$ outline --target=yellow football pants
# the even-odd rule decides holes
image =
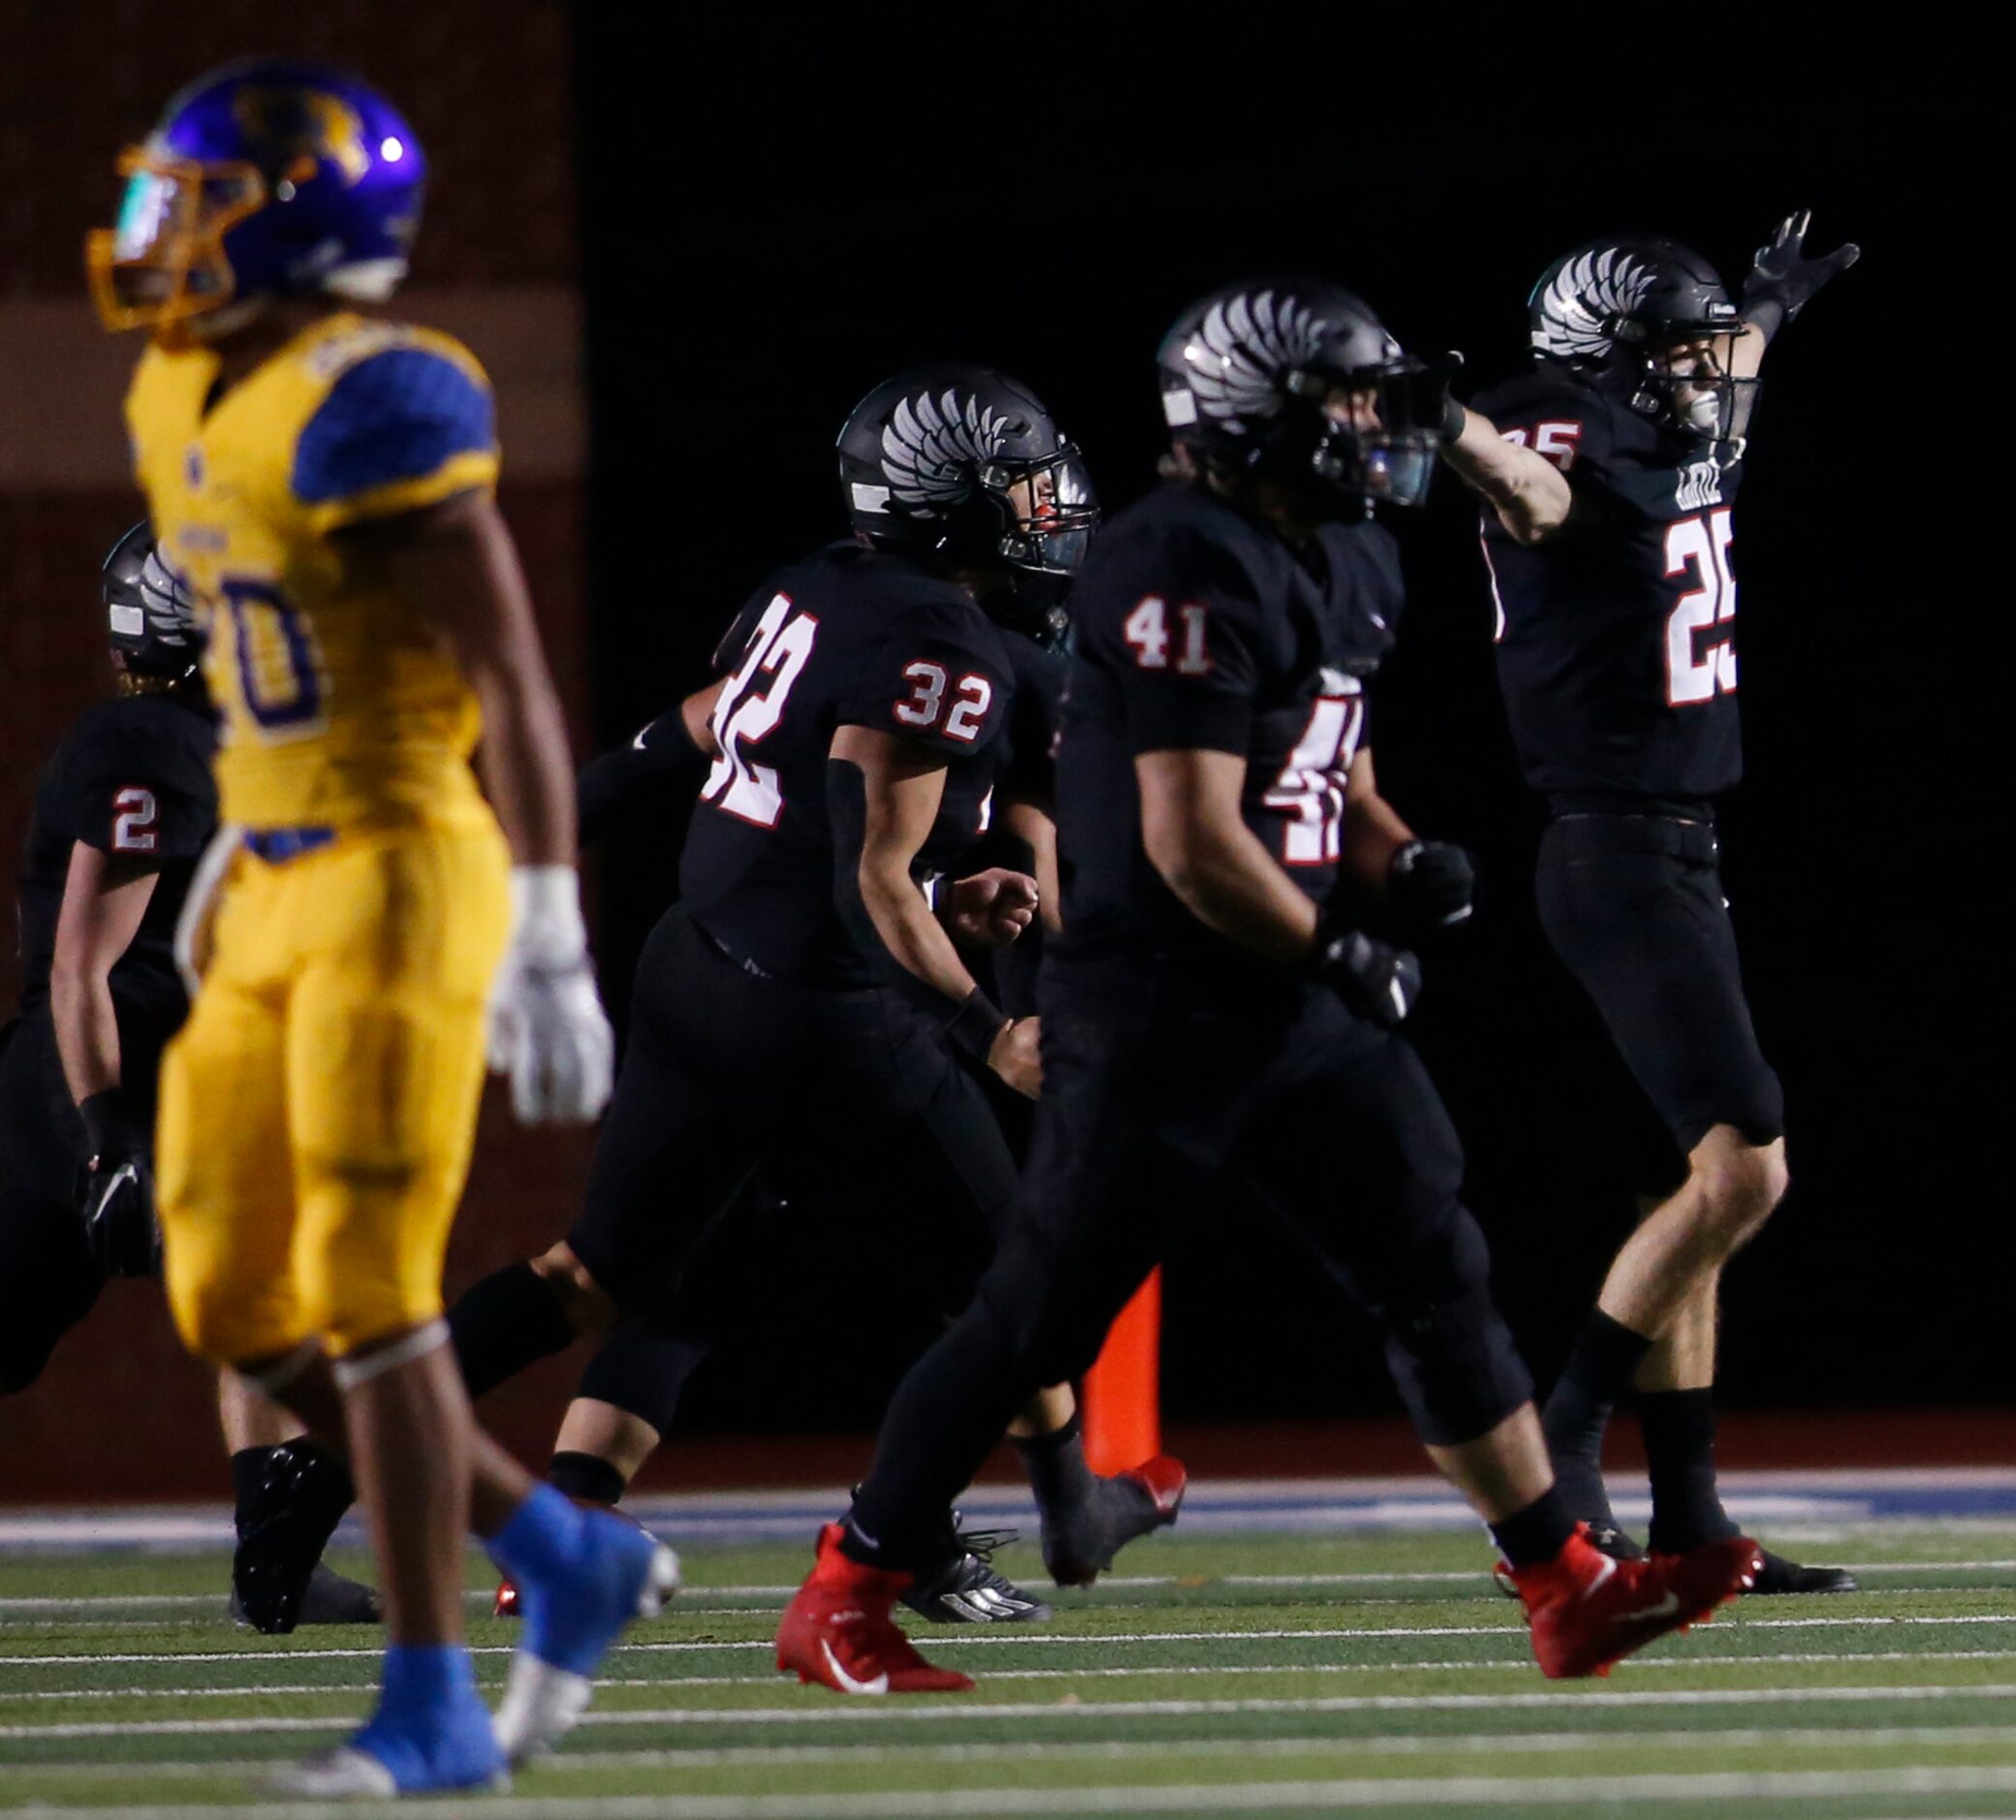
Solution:
[[[221,888],[208,969],[187,1023],[166,1053],[161,1080],[157,1177],[169,1300],[184,1342],[196,1353],[231,1365],[268,1360],[315,1337],[332,1357],[440,1315],[443,1255],[469,1164],[484,1071],[487,994],[509,934],[508,849],[488,811],[480,824],[346,832],[331,844],[274,865],[240,851]]]

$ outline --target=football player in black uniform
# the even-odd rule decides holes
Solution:
[[[967,1312],[903,1381],[849,1517],[821,1533],[817,1562],[778,1630],[779,1670],[849,1693],[958,1690],[970,1682],[924,1663],[890,1617],[910,1574],[944,1549],[944,1514],[1029,1387],[1083,1371],[1115,1315],[1178,1235],[1241,1176],[1296,1229],[1339,1284],[1383,1321],[1391,1369],[1431,1455],[1491,1524],[1528,1609],[1535,1652],[1548,1675],[1590,1674],[1733,1594],[1753,1562],[1748,1544],[1723,1544],[1678,1561],[1613,1563],[1589,1547],[1556,1489],[1526,1372],[1489,1295],[1484,1238],[1458,1200],[1462,1154],[1423,1067],[1395,1032],[1420,987],[1418,962],[1362,928],[1369,896],[1432,926],[1460,918],[1469,903],[1468,866],[1456,850],[1421,845],[1377,796],[1362,743],[1365,677],[1386,646],[1401,599],[1390,534],[1364,519],[1370,502],[1413,503],[1425,493],[1447,403],[1447,376],[1407,358],[1359,298],[1327,282],[1227,287],[1185,311],[1160,350],[1164,410],[1187,472],[1106,528],[1073,595],[1077,641],[1057,761],[1063,927],[1040,978],[1046,1086],[1014,1222]]]
[[[696,1349],[678,1323],[677,1294],[717,1221],[766,1155],[814,1156],[955,1211],[980,1232],[996,1231],[1015,1189],[1016,1166],[986,1096],[961,1057],[1032,1097],[1039,1084],[1036,1020],[1008,1018],[977,985],[954,938],[1016,933],[1034,910],[1026,880],[997,869],[954,883],[947,874],[992,819],[1018,683],[1035,649],[1021,629],[1050,614],[1078,565],[1096,515],[1076,453],[1030,392],[991,369],[947,364],[897,376],[867,394],[841,431],[840,477],[855,535],[777,573],[752,597],[717,648],[717,679],[645,732],[630,769],[701,780],[680,871],[681,899],[648,938],[636,977],[629,1049],[598,1146],[584,1212],[560,1246],[478,1283],[450,1315],[465,1376],[477,1394],[587,1328],[624,1323],[586,1375],[558,1450],[556,1480],[576,1494],[610,1501],[663,1433]],[[1091,1578],[1128,1537],[1174,1519],[1182,1474],[1172,1460],[1104,1480],[1086,1469],[1068,1384],[1056,1383],[1031,1399],[1019,1424],[1043,1517],[1046,1562],[1062,1583]],[[950,1533],[912,1592],[932,1617],[961,1619],[1048,1616]]]
[[[217,799],[209,771],[216,735],[197,663],[199,641],[187,589],[161,562],[144,521],[123,536],[107,558],[102,581],[119,694],[85,713],[51,757],[40,780],[18,884],[23,982],[18,1018],[0,1030],[0,1392],[21,1392],[37,1380],[60,1337],[86,1316],[110,1275],[159,1275],[151,1165],[156,1083],[162,1051],[186,1015],[187,999],[173,951],[176,922],[200,857],[216,830]],[[336,1460],[301,1437],[299,1425],[231,1372],[220,1377],[220,1410],[237,1495],[233,1614],[266,1632],[288,1632],[298,1623],[368,1622],[378,1616],[372,1593],[318,1565],[323,1547],[351,1496],[349,1476]]]
[[[1684,1551],[1736,1531],[1715,1489],[1712,1405],[1718,1272],[1768,1217],[1787,1187],[1781,1086],[1757,1045],[1718,873],[1714,800],[1740,776],[1732,519],[1764,345],[1858,249],[1807,257],[1804,213],[1789,218],[1758,255],[1739,302],[1700,256],[1668,238],[1594,240],[1553,264],[1529,299],[1532,366],[1452,416],[1448,460],[1485,497],[1484,541],[1496,599],[1498,673],[1524,771],[1552,812],[1538,860],[1537,905],[1550,942],[1596,1005],[1615,1045],[1670,1133],[1674,1148],[1659,1199],[1619,1255],[1544,1415],[1563,1491],[1601,1546],[1623,1558],[1640,1551],[1617,1526],[1601,1481],[1600,1445],[1613,1404],[1635,1382],[1654,1502],[1649,1542],[1656,1554]],[[1849,1591],[1850,1576],[1765,1554],[1753,1592]]]

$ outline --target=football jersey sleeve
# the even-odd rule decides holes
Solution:
[[[66,769],[64,800],[71,837],[111,856],[168,863],[199,856],[216,828],[217,798],[209,770],[194,753],[172,746],[157,747],[103,730],[88,740]]]
[[[1234,552],[1210,539],[1161,539],[1153,551],[1130,556],[1100,580],[1099,595],[1091,620],[1091,658],[1112,674],[1125,710],[1127,741],[1132,752],[1203,748],[1246,756],[1265,646],[1265,617],[1250,577]]]
[[[999,643],[972,612],[947,604],[906,613],[876,648],[837,705],[837,723],[885,731],[951,759],[969,757],[991,746],[1005,725],[1014,692],[1012,675]]]
[[[487,379],[473,357],[444,336],[382,348],[349,365],[331,387],[296,439],[288,486],[296,507],[315,532],[327,532],[357,521],[421,509],[463,491],[494,487],[499,466],[492,397]]]

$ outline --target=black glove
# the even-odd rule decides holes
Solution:
[[[1420,961],[1411,952],[1387,946],[1356,929],[1319,926],[1317,944],[1310,962],[1310,975],[1334,991],[1355,1016],[1388,1029],[1398,1026],[1410,1012],[1421,988]]]
[[[1467,920],[1473,912],[1474,871],[1465,850],[1451,843],[1414,840],[1397,850],[1390,861],[1387,878],[1387,897],[1397,910],[1434,928],[1451,927]]]
[[[1847,242],[1824,259],[1806,259],[1801,246],[1811,219],[1810,208],[1795,211],[1781,223],[1770,241],[1758,250],[1742,294],[1741,312],[1745,320],[1759,329],[1768,341],[1783,324],[1792,320],[1816,291],[1859,259],[1859,246]]]
[[[1443,384],[1442,420],[1438,434],[1441,445],[1445,447],[1459,440],[1466,421],[1466,407],[1447,390],[1464,363],[1464,359],[1460,352],[1451,351],[1430,365],[1429,371],[1440,377]]]
[[[143,1122],[135,1117],[121,1091],[115,1087],[92,1096],[79,1106],[91,1148],[80,1210],[86,1241],[94,1259],[107,1275],[152,1276],[161,1273],[161,1239],[155,1212],[150,1136]]]

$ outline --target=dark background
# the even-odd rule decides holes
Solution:
[[[2001,919],[1981,912],[1983,800],[1999,757],[1992,611],[2007,594],[1983,526],[1956,509],[1975,407],[1927,369],[1926,273],[1951,253],[1937,218],[1958,140],[1889,107],[1726,104],[1676,122],[1631,79],[1580,79],[1577,107],[1355,107],[1355,85],[1237,79],[1246,45],[1201,107],[1194,65],[1180,81],[1122,54],[1037,77],[897,65],[856,44],[770,41],[750,81],[740,40],[686,40],[684,50],[726,82],[720,108],[682,117],[618,13],[589,9],[581,25],[583,222],[596,437],[590,528],[597,730],[614,741],[697,683],[721,626],[772,565],[839,532],[831,441],[853,400],[892,368],[938,357],[989,361],[1031,383],[1085,448],[1110,509],[1150,485],[1160,430],[1150,361],[1162,328],[1194,293],[1252,270],[1316,271],[1360,288],[1410,349],[1462,348],[1476,390],[1522,358],[1527,290],[1551,257],[1602,231],[1661,230],[1697,245],[1738,284],[1753,248],[1793,205],[1811,205],[1817,249],[1854,237],[1865,256],[1774,348],[1738,524],[1748,780],[1725,807],[1727,871],[1760,1032],[1788,1087],[1793,1194],[1726,1281],[1725,1400],[1756,1404],[1980,1401],[2010,1396],[2008,1201],[1990,1133],[2003,1095]],[[1529,904],[1536,814],[1516,774],[1491,671],[1489,610],[1470,503],[1448,475],[1405,536],[1412,606],[1372,720],[1383,783],[1423,830],[1467,842],[1484,867],[1480,917],[1429,954],[1432,988],[1413,1028],[1466,1138],[1472,1200],[1493,1237],[1501,1294],[1540,1373],[1551,1374],[1627,1222],[1649,1117],[1611,1060],[1594,1017],[1541,942]],[[1386,1409],[1391,1397],[1366,1335],[1264,1221],[1241,1217],[1169,1270],[1168,1406],[1180,1418]],[[880,1390],[809,1370],[787,1319],[697,1386],[692,1413],[706,1424],[866,1420]],[[677,829],[665,823],[602,858],[603,964],[614,982],[668,893]],[[866,1285],[892,1262],[870,1220],[830,1267]],[[900,1296],[881,1343],[885,1370],[926,1327]],[[663,214],[647,215],[631,177],[651,168],[668,187]]]
[[[113,156],[191,76],[244,51],[321,56],[362,71],[406,110],[434,171],[412,282],[397,307],[465,337],[496,380],[506,458],[501,499],[521,549],[579,752],[619,740],[696,683],[721,626],[766,571],[841,530],[830,445],[851,403],[897,366],[946,356],[993,361],[1036,387],[1087,449],[1112,506],[1150,484],[1160,425],[1150,362],[1164,326],[1194,294],[1243,272],[1306,269],[1359,287],[1414,349],[1463,348],[1479,387],[1520,359],[1526,290],[1551,257],[1598,232],[1653,227],[1692,240],[1732,274],[1789,207],[1811,204],[1818,246],[1855,237],[1866,254],[1775,350],[1738,527],[1749,780],[1727,807],[1728,869],[1760,1025],[1790,1095],[1793,1198],[1729,1277],[1725,1401],[1751,1405],[2011,1403],[2009,1194],[2002,1184],[2004,562],[1998,108],[1955,78],[1964,56],[1942,45],[1936,87],[1894,52],[1848,82],[1811,52],[1774,66],[1731,20],[1676,22],[1657,52],[1565,63],[1553,16],[1517,23],[1539,50],[1487,54],[1446,16],[1402,43],[1370,13],[941,9],[929,34],[861,11],[749,10],[746,30],[624,0],[0,0],[0,847],[18,851],[37,769],[70,722],[108,688],[96,566],[140,509],[118,438],[118,401],[138,347],[96,329],[78,268],[81,233],[110,218]],[[1487,893],[1476,925],[1429,954],[1432,988],[1412,1027],[1458,1116],[1509,1312],[1541,1375],[1550,1375],[1625,1224],[1646,1117],[1531,924],[1532,808],[1514,772],[1490,668],[1489,616],[1470,507],[1447,481],[1405,534],[1413,606],[1374,708],[1381,778],[1421,828],[1477,850]],[[942,1227],[815,1195],[742,1213],[692,1299],[696,1317],[741,1334],[702,1375],[659,1483],[803,1482],[856,1471],[886,1388],[930,1334]],[[1166,1397],[1181,1444],[1290,1416],[1369,1417],[1251,1458],[1269,1471],[1414,1461],[1370,1337],[1267,1224],[1240,1217],[1170,1268]],[[31,1393],[0,1402],[0,1500],[218,1494],[224,1485],[205,1373],[179,1349],[151,1285],[114,1284]],[[448,1270],[451,1292],[560,1235],[580,1206],[589,1139],[519,1129],[493,1089]],[[620,831],[592,865],[605,986],[620,1020],[631,956],[669,894],[681,819],[674,804]],[[536,1459],[583,1362],[552,1360],[485,1402],[485,1421]],[[1751,1459],[1862,1451],[1870,1424],[1759,1419]],[[1892,1422],[1905,1459],[1944,1458],[1934,1423]],[[1997,1420],[1974,1418],[1951,1457],[1976,1459]],[[592,396],[583,470],[576,334]],[[769,1437],[825,1428],[820,1448]]]

